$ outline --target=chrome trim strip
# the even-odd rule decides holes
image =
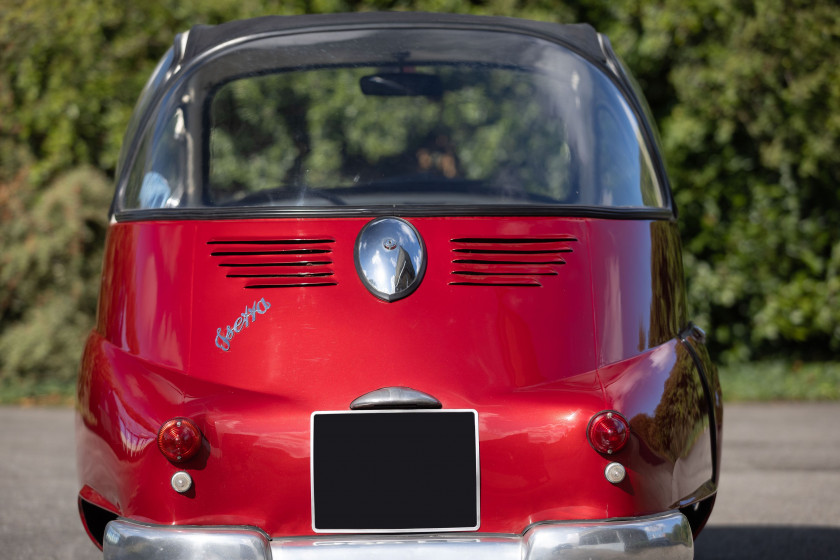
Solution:
[[[270,541],[260,531],[250,528],[175,527],[145,525],[122,519],[109,523],[106,531],[104,560],[130,560],[154,558],[158,560],[202,560],[210,557],[231,560],[392,560],[396,558],[411,558],[417,560],[550,560],[579,559],[602,560],[631,556],[634,560],[691,560],[693,556],[693,542],[688,521],[681,513],[675,511],[643,518],[578,522],[543,522],[533,525],[521,535],[480,534],[376,535],[326,536],[278,538]]]

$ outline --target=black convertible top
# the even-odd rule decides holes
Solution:
[[[353,13],[288,16],[269,16],[229,22],[214,26],[199,25],[190,29],[180,62],[185,63],[222,44],[255,36],[292,31],[347,28],[428,27],[463,29],[480,29],[517,32],[540,37],[558,42],[594,61],[602,63],[606,60],[596,31],[589,24],[558,24],[504,17],[412,12],[363,12]]]

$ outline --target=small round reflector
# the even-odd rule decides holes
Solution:
[[[629,425],[622,415],[614,411],[606,411],[596,414],[590,421],[587,430],[587,436],[590,443],[594,449],[600,453],[610,455],[617,452],[624,447],[629,438]]]
[[[624,479],[626,475],[626,470],[624,466],[616,462],[611,462],[605,469],[604,473],[606,478],[610,483],[617,484],[621,483]]]
[[[175,418],[166,422],[159,431],[157,440],[160,451],[172,462],[183,462],[195,456],[201,447],[202,434],[192,421],[185,418]]]
[[[192,485],[192,480],[190,476],[187,472],[183,471],[179,471],[174,474],[171,479],[171,485],[173,489],[177,492],[182,494],[188,492]]]

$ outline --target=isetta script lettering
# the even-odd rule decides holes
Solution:
[[[257,316],[265,314],[272,305],[263,298],[261,300],[255,301],[251,307],[246,306],[244,311],[235,321],[232,326],[228,325],[224,334],[221,328],[217,328],[215,343],[217,347],[224,351],[229,351],[230,347],[230,343],[234,336],[255,321]]]

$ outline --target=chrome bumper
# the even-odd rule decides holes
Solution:
[[[596,560],[631,557],[635,560],[689,560],[693,558],[693,543],[690,526],[683,514],[672,512],[649,517],[595,522],[555,522],[534,524],[522,535],[508,535],[472,533],[421,535],[367,535],[279,538],[271,540],[259,530],[246,528],[232,528],[153,526],[122,520],[112,521],[107,526],[104,542],[104,560],[196,560],[200,559],[249,560],[389,560],[396,558],[446,560],[552,560],[583,559]]]

